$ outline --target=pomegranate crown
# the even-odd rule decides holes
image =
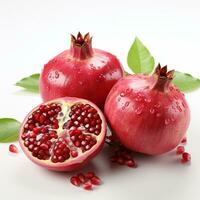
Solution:
[[[79,31],[76,38],[72,33],[71,36],[71,46],[70,51],[73,57],[79,59],[86,59],[92,57],[93,53],[92,44],[92,38],[89,33],[87,33],[83,36]]]
[[[153,88],[160,91],[165,91],[169,88],[168,87],[174,76],[174,70],[168,71],[167,70],[167,65],[163,67],[161,67],[160,63],[159,63],[155,70],[154,74],[156,75],[157,79],[155,84]]]
[[[165,79],[172,80],[174,76],[174,70],[168,71],[167,70],[167,65],[166,65],[163,67],[162,68],[159,62],[158,65],[155,70],[155,74],[159,76],[159,78]]]
[[[79,31],[76,38],[75,36],[71,34],[71,42],[78,46],[82,46],[86,44],[91,44],[92,40],[92,36],[91,38],[89,32],[84,35],[84,37]]]

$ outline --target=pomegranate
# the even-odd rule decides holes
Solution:
[[[109,53],[102,50],[92,48],[92,39],[88,33],[83,37],[79,31],[76,39],[72,34],[71,39],[71,46],[69,50],[66,50],[51,60],[45,65],[43,70],[41,74],[40,83],[40,89],[41,95],[44,101],[52,100],[53,99],[68,96],[77,97],[87,99],[91,101],[97,105],[102,109],[107,96],[109,92],[112,87],[123,75],[123,71],[122,66],[118,60],[115,56]]]
[[[123,145],[132,150],[135,151],[151,155],[161,154],[169,151],[176,147],[184,137],[190,121],[190,110],[184,96],[172,83],[173,75],[173,71],[167,72],[167,66],[161,68],[160,63],[153,74],[154,75],[130,75],[119,80],[110,92],[106,100],[105,107],[105,114],[111,128]]]
[[[104,144],[106,132],[106,123],[103,115],[97,106],[87,100],[69,97],[57,99],[42,104],[33,109],[26,117],[21,127],[19,138],[20,145],[25,154],[35,163],[48,169],[58,171],[65,171],[76,170],[84,165],[100,151]]]

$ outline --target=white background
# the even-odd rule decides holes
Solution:
[[[93,36],[93,46],[109,51],[118,56],[126,69],[126,56],[129,48],[135,36],[139,37],[150,50],[155,59],[163,65],[168,64],[168,68],[188,72],[200,78],[200,65],[199,61],[200,49],[200,6],[199,1],[170,0],[166,1],[157,0],[151,1],[140,0],[120,1],[122,2],[105,0],[97,1],[92,0],[72,1],[64,0],[48,1],[35,0],[31,1],[25,0],[12,1],[8,0],[0,0],[0,113],[0,117],[14,117],[21,121],[29,110],[42,101],[38,95],[29,94],[14,86],[15,82],[24,77],[40,71],[44,63],[60,52],[69,47],[69,34],[81,31],[85,33],[89,31]],[[200,200],[200,186],[200,127],[199,120],[200,108],[199,104],[200,96],[200,91],[186,95],[191,109],[191,123],[188,132],[188,143],[186,148],[192,155],[192,164],[188,166],[182,166],[174,152],[158,157],[147,157],[139,155],[135,158],[139,165],[138,169],[131,169],[124,167],[116,167],[109,165],[107,148],[96,158],[92,162],[85,170],[90,169],[95,170],[105,183],[91,192],[84,191],[71,185],[68,180],[70,174],[49,172],[34,165],[21,153],[15,156],[8,153],[8,144],[0,144],[0,199],[4,200],[21,199],[46,199],[51,200],[74,199],[106,199],[165,200]]]

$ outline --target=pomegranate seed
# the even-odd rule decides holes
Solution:
[[[176,150],[176,154],[182,154],[186,151],[185,150],[184,146],[178,146]]]
[[[81,182],[84,183],[86,180],[86,178],[84,174],[82,173],[80,173],[77,175]]]
[[[18,149],[14,144],[10,144],[12,145],[9,145],[9,151],[13,153],[18,153]]]
[[[41,149],[46,150],[49,148],[47,144],[44,143],[40,145]]]
[[[82,187],[86,190],[92,190],[93,189],[92,184],[90,181],[88,181],[84,183]]]
[[[132,160],[128,160],[125,162],[127,166],[132,168],[136,167],[136,163],[131,159]]]
[[[70,179],[70,181],[73,185],[78,186],[82,185],[81,184],[81,183],[80,179],[76,176],[72,176]]]
[[[91,172],[87,172],[85,176],[86,176],[86,178],[90,179],[94,177],[95,175],[95,173],[90,171]]]
[[[95,185],[100,185],[102,181],[101,180],[99,177],[95,176],[90,179],[92,184]]]
[[[181,142],[182,143],[186,143],[187,142],[187,138],[185,137],[184,137]]]
[[[117,159],[117,163],[121,165],[124,165],[125,161],[122,157],[118,157]]]
[[[78,152],[76,151],[71,151],[71,156],[73,157],[77,157],[78,156]]]
[[[191,155],[189,153],[185,152],[182,154],[182,157],[181,161],[182,163],[186,163],[191,161]]]

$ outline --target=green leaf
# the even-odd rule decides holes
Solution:
[[[22,87],[28,91],[39,93],[39,82],[40,74],[34,74],[28,77],[26,77],[22,79],[18,82],[17,81],[16,86],[18,86]]]
[[[184,73],[176,71],[174,75],[173,83],[183,92],[191,92],[199,88],[200,88],[200,79],[195,78],[191,75],[187,73]]]
[[[18,134],[21,123],[14,119],[10,118],[0,118],[0,142],[4,143],[6,142],[10,142],[17,141],[18,139]]]
[[[153,56],[151,55],[149,51],[137,37],[136,37],[134,42],[131,47],[128,53],[127,61],[130,68],[134,73],[139,73],[150,74],[154,68],[154,64],[155,64]]]

